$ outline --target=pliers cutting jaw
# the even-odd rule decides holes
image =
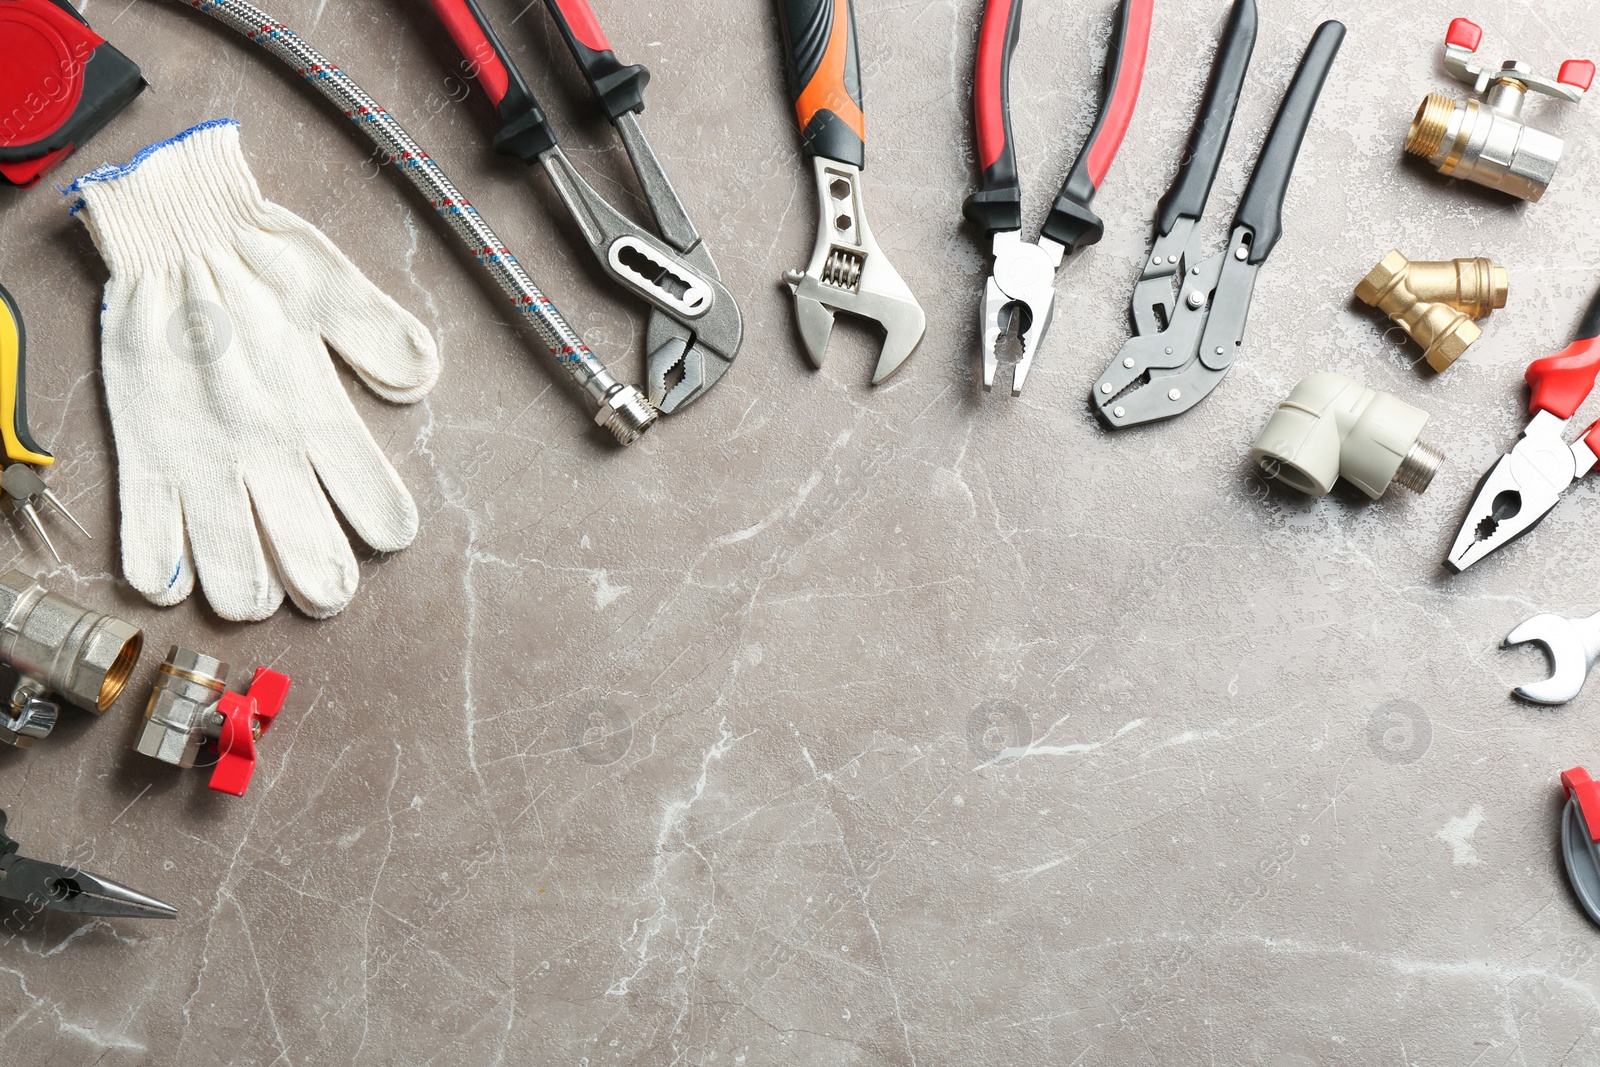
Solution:
[[[556,135],[528,85],[474,0],[430,0],[497,108],[503,126],[492,141],[496,151],[542,167],[600,267],[624,289],[652,306],[647,331],[647,396],[662,413],[674,413],[705,394],[726,372],[742,343],[742,318],[732,294],[720,281],[719,273],[638,122],[649,73],[643,66],[620,64],[585,0],[545,0],[592,90],[604,105],[623,142],[660,236],[632,222],[587,183],[558,145]]]
[[[1229,135],[1255,41],[1258,21],[1255,0],[1235,0],[1218,47],[1206,95],[1177,177],[1158,208],[1154,246],[1132,297],[1131,314],[1135,331],[1092,387],[1091,403],[1110,428],[1119,428],[1176,416],[1198,404],[1220,384],[1241,350],[1257,274],[1282,234],[1282,206],[1302,140],[1345,31],[1339,22],[1326,22],[1318,28],[1281,103],[1231,227],[1226,249],[1203,258],[1198,229]]]
[[[981,321],[983,388],[992,391],[998,364],[998,348],[1002,339],[1014,326],[1021,348],[1021,356],[1013,370],[1012,396],[1020,396],[1037,350],[1053,319],[1055,299],[1054,275],[1065,255],[1065,246],[1043,237],[1037,244],[1023,242],[1017,230],[994,233],[992,243],[994,263],[992,272],[986,282]]]
[[[1596,295],[1579,325],[1576,340],[1563,351],[1530,364],[1525,377],[1531,389],[1530,409],[1534,414],[1514,448],[1498,460],[1482,478],[1446,559],[1446,566],[1457,574],[1533,529],[1554,507],[1563,491],[1594,468],[1600,448],[1600,421],[1573,442],[1565,441],[1566,426],[1592,390],[1600,367],[1600,294]]]
[[[964,216],[990,237],[993,263],[980,308],[981,363],[984,390],[992,390],[998,367],[998,349],[1004,337],[1015,330],[1022,352],[1013,373],[1011,395],[1019,396],[1053,318],[1055,299],[1054,276],[1067,254],[1099,241],[1104,227],[1089,206],[1117,151],[1132,116],[1141,83],[1151,23],[1153,0],[1123,0],[1108,50],[1100,115],[1059,193],[1036,244],[1021,237],[1021,197],[1009,111],[1009,65],[1019,37],[1021,0],[986,0],[974,79],[974,114],[983,186],[964,202]]]

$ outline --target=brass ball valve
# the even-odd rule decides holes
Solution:
[[[1587,60],[1567,60],[1554,80],[1534,73],[1528,63],[1508,59],[1497,70],[1477,64],[1474,56],[1483,36],[1480,26],[1460,17],[1449,25],[1443,62],[1450,73],[1485,99],[1457,100],[1439,93],[1429,94],[1415,114],[1404,146],[1407,153],[1426,159],[1443,174],[1465,179],[1529,201],[1539,201],[1552,178],[1564,146],[1560,137],[1527,124],[1520,117],[1526,95],[1530,91],[1578,104],[1594,79],[1595,65]]]
[[[1412,340],[1424,347],[1426,361],[1436,371],[1444,371],[1481,336],[1481,328],[1473,321],[1505,306],[1508,289],[1507,271],[1483,257],[1427,262],[1410,260],[1394,249],[1356,286],[1355,295],[1364,303],[1385,312]]]
[[[125,621],[90,609],[47,589],[17,570],[0,573],[0,661],[12,668],[17,677],[8,696],[0,690],[0,741],[25,748],[54,730],[62,701],[98,715],[103,713],[120,697],[139,657],[143,641],[142,631]]]
[[[246,692],[241,694],[225,688],[229,665],[212,657],[174,645],[160,668],[146,708],[144,722],[134,750],[183,768],[194,767],[204,753],[205,765],[212,767],[210,789],[241,797],[248,787],[257,763],[256,743],[282,709],[291,683],[289,677],[264,667],[257,668]]]

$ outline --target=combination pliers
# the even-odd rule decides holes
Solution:
[[[965,199],[963,216],[990,237],[994,263],[979,311],[983,389],[992,390],[998,362],[997,349],[1002,337],[1015,325],[1022,353],[1013,373],[1012,396],[1020,395],[1034,358],[1052,322],[1055,299],[1054,276],[1065,255],[1098,242],[1104,227],[1089,205],[1111,165],[1131,119],[1140,88],[1151,27],[1153,0],[1122,0],[1106,56],[1101,111],[1051,209],[1036,243],[1021,240],[1021,192],[1010,121],[1009,80],[1011,58],[1018,42],[1022,0],[986,0],[978,47],[973,96],[978,158],[982,173],[982,188]]]
[[[652,305],[647,328],[647,396],[664,413],[673,413],[706,393],[729,368],[742,342],[742,316],[638,122],[650,73],[644,66],[620,63],[586,0],[545,0],[590,89],[600,99],[621,139],[661,236],[650,233],[614,208],[578,172],[558,144],[556,134],[527,83],[474,0],[429,0],[465,59],[467,66],[495,105],[502,126],[492,139],[494,150],[543,168],[600,266],[624,289]]]
[[[1561,493],[1593,469],[1600,454],[1600,420],[1593,424],[1578,439],[1568,443],[1564,435],[1568,423],[1592,391],[1600,368],[1600,295],[1596,294],[1580,322],[1573,342],[1561,352],[1533,361],[1524,377],[1531,389],[1530,410],[1533,416],[1514,447],[1482,477],[1445,564],[1457,573],[1531,530],[1555,507]]]
[[[0,809],[0,899],[15,902],[0,918],[0,927],[12,930],[11,919],[24,920],[28,916],[46,908],[73,914],[91,916],[175,919],[178,913],[174,907],[115,882],[71,866],[40,861],[20,856],[18,843],[5,833],[7,815]]]
[[[1199,225],[1229,133],[1256,35],[1257,17],[1254,0],[1236,0],[1219,46],[1205,100],[1175,182],[1159,205],[1154,245],[1133,294],[1131,312],[1135,331],[1092,388],[1091,405],[1112,429],[1173,417],[1190,409],[1220,385],[1241,349],[1257,273],[1282,235],[1282,207],[1298,153],[1327,76],[1346,32],[1343,24],[1329,20],[1317,28],[1282,101],[1235,214],[1226,249],[1204,258]]]

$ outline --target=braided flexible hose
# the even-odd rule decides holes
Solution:
[[[282,23],[244,0],[183,0],[187,4],[248,38],[296,71],[344,113],[404,176],[414,185],[512,300],[519,313],[527,316],[555,359],[599,406],[594,421],[610,430],[621,444],[630,444],[655,422],[657,411],[636,387],[618,382],[537,286],[489,226],[426,152],[419,147],[402,126],[340,68],[334,65]]]

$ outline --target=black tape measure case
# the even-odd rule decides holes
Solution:
[[[0,178],[12,185],[29,186],[64,159],[138,95],[145,85],[138,66],[94,32],[66,0],[0,0]]]

